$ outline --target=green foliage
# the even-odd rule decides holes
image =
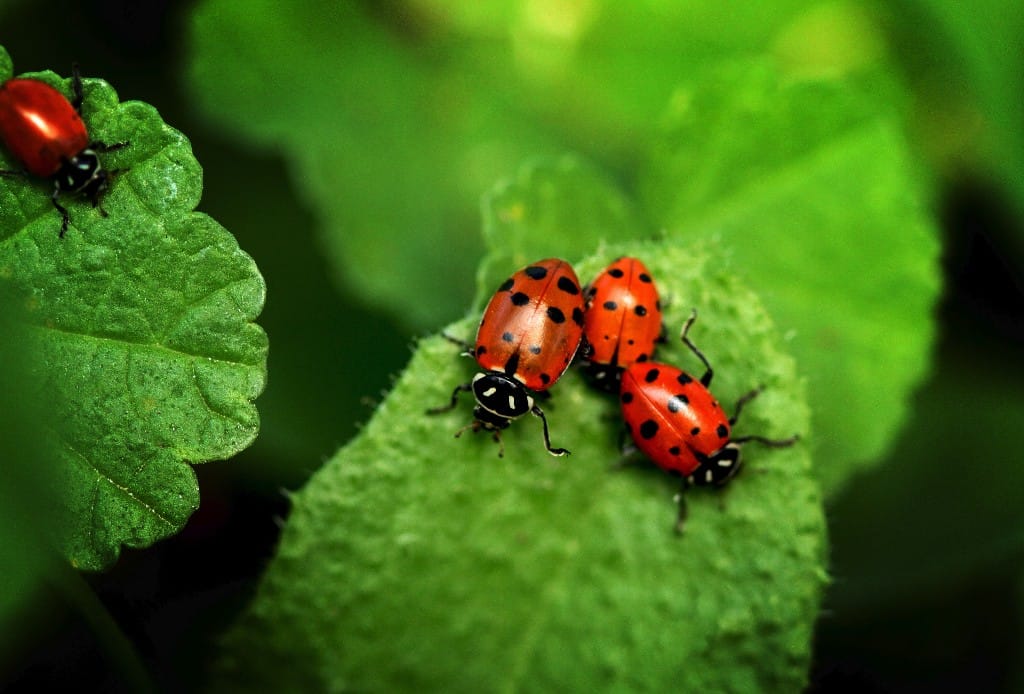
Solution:
[[[474,212],[482,181],[493,181],[510,170],[525,156],[553,151],[546,137],[495,93],[470,89],[462,73],[441,68],[413,41],[389,31],[357,4],[323,0],[285,5],[267,0],[203,3],[193,17],[195,53],[189,81],[196,103],[232,135],[280,149],[289,160],[299,192],[304,195],[325,229],[324,244],[343,288],[360,293],[371,306],[398,314],[407,324],[432,327],[455,316],[471,297],[468,286],[438,280],[441,273],[456,278],[471,276],[481,249]],[[409,286],[430,291],[431,301],[408,302]],[[309,73],[319,75],[313,82],[301,78]]]
[[[230,457],[254,440],[259,421],[253,403],[265,382],[266,336],[254,322],[263,304],[265,286],[253,262],[219,224],[195,210],[203,177],[186,138],[163,123],[154,108],[139,102],[121,102],[105,81],[86,79],[83,113],[92,137],[109,143],[128,141],[130,146],[104,157],[105,167],[129,169],[117,176],[103,204],[110,214],[106,219],[82,200],[67,199],[72,222],[65,239],[58,238],[60,220],[49,201],[50,182],[8,178],[0,180],[0,276],[26,309],[28,351],[33,357],[34,386],[48,407],[44,436],[47,456],[53,461],[60,501],[55,520],[58,547],[73,566],[95,570],[112,564],[121,546],[144,547],[179,530],[198,505],[198,489],[190,463]],[[69,83],[50,72],[30,75],[69,93]],[[0,168],[15,168],[16,163],[0,157]]]
[[[679,89],[666,116],[663,134],[653,148],[644,187],[649,208],[671,237],[683,239],[718,238],[729,245],[728,268],[756,288],[782,329],[791,333],[791,345],[802,372],[807,375],[816,431],[828,433],[820,438],[818,472],[827,492],[838,488],[856,469],[878,458],[904,421],[907,395],[928,371],[933,307],[939,291],[937,234],[896,114],[872,94],[833,80],[791,80],[765,64],[744,62],[714,71],[692,89]]]
[[[581,248],[597,248],[609,241],[639,240],[653,237],[632,201],[605,175],[577,157],[565,156],[555,160],[535,160],[521,166],[513,179],[499,184],[483,198],[483,232],[488,251],[478,278],[476,306],[481,311],[496,286],[508,276],[511,268],[518,268],[543,257],[572,257]]]
[[[748,469],[722,497],[709,490],[689,491],[690,521],[684,537],[674,535],[676,480],[645,462],[619,469],[615,400],[586,388],[576,372],[566,375],[546,404],[554,444],[570,447],[573,456],[555,460],[542,449],[539,422],[529,416],[504,432],[505,458],[486,434],[451,436],[472,416],[468,400],[450,414],[429,418],[424,409],[446,402],[453,386],[470,378],[473,368],[449,342],[436,337],[421,342],[414,358],[364,430],[297,493],[278,553],[249,612],[229,637],[221,684],[278,689],[478,691],[618,687],[631,690],[734,691],[795,691],[805,682],[810,636],[824,579],[824,518],[805,443],[784,451],[748,447]],[[715,393],[729,403],[758,382],[768,387],[740,424],[741,431],[777,436],[809,432],[807,411],[793,361],[778,350],[779,335],[755,297],[728,274],[715,269],[721,263],[720,249],[635,243],[611,246],[576,266],[588,278],[614,256],[629,252],[645,259],[667,295],[688,298],[668,308],[671,323],[680,324],[692,301],[702,308],[693,335],[716,365]],[[673,339],[660,356],[694,370],[700,365]],[[448,327],[448,333],[469,337],[476,325],[470,319]]]

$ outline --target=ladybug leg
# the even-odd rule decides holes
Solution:
[[[800,434],[795,434],[789,438],[778,440],[773,440],[763,437],[755,435],[751,435],[740,437],[733,437],[730,441],[734,444],[741,444],[753,441],[769,447],[774,447],[778,448],[790,446],[800,439]],[[760,394],[764,389],[764,385],[761,385],[742,396],[737,402],[734,414],[729,420],[730,425],[734,425],[738,420],[744,406]]]
[[[66,209],[57,201],[61,192],[59,186],[55,186],[54,190],[51,196],[51,202],[56,209],[61,215],[62,219],[61,228],[59,234],[59,238],[64,238],[66,234],[69,224],[69,215]]]
[[[755,442],[768,447],[779,448],[789,447],[801,439],[800,434],[795,434],[785,439],[774,440],[755,435],[751,435],[740,437],[735,437],[731,439],[731,443],[736,444],[743,444],[749,442]]]
[[[89,148],[99,153],[105,153],[119,150],[130,145],[129,141],[111,144],[109,145],[101,141],[97,141],[90,143]],[[129,169],[119,169],[108,173],[112,176],[126,171]]]
[[[459,347],[463,350],[463,355],[468,356],[473,356],[472,345],[466,341],[451,335],[443,331],[442,337],[449,342]]]
[[[729,425],[735,425],[739,418],[744,406],[750,401],[757,397],[764,389],[764,385],[761,385],[750,391],[739,398],[734,409],[734,414],[729,420]]]
[[[685,498],[685,493],[689,485],[684,477],[682,481],[680,489],[674,499],[678,508],[676,522],[674,526],[674,530],[677,535],[682,535],[685,529],[685,525],[688,514],[687,506]]]
[[[80,114],[83,100],[83,95],[81,79],[78,62],[72,64],[72,71],[73,75],[72,80],[72,88],[73,96],[71,103],[75,110]]]
[[[569,450],[562,448],[553,448],[550,441],[548,424],[545,416],[543,412],[536,404],[531,410],[531,413],[541,419],[543,427],[543,434],[545,446],[549,453],[555,456],[563,456],[571,454]]]
[[[713,370],[707,359],[703,354],[688,337],[688,332],[690,328],[695,321],[698,313],[694,307],[690,316],[684,324],[680,337],[684,344],[701,360],[706,370],[699,381],[706,387],[710,386],[713,376]]]
[[[446,412],[454,409],[457,405],[459,396],[461,392],[472,391],[472,383],[464,383],[455,387],[452,393],[450,401],[447,405],[440,406],[429,409],[425,412],[429,415],[434,415]],[[461,431],[456,436],[460,435],[462,430]]]

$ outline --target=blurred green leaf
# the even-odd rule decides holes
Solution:
[[[130,141],[130,146],[106,156],[104,165],[131,169],[117,176],[103,204],[111,215],[106,219],[82,200],[66,200],[72,222],[65,239],[58,238],[60,220],[50,203],[48,181],[0,180],[0,274],[22,298],[28,319],[31,350],[44,397],[53,403],[46,422],[47,455],[57,461],[56,484],[62,496],[57,519],[58,545],[74,567],[102,569],[114,561],[121,546],[144,547],[179,530],[199,503],[192,463],[230,457],[248,445],[258,432],[258,416],[252,403],[265,384],[266,335],[253,322],[263,305],[265,287],[252,259],[241,251],[232,236],[208,216],[193,212],[201,194],[202,174],[185,137],[163,123],[153,107],[139,102],[120,103],[109,85],[99,80],[84,80],[84,117],[94,138],[109,142]],[[69,93],[67,82],[50,73],[30,75]],[[1,155],[0,168],[13,168],[15,163]]]
[[[730,251],[726,267],[753,285],[783,330],[791,333],[792,348],[808,380],[816,431],[822,433],[815,456],[822,461],[817,471],[826,491],[834,490],[854,471],[879,457],[903,422],[909,393],[926,373],[934,328],[932,314],[939,288],[938,239],[922,187],[895,114],[873,95],[836,80],[785,80],[767,64],[742,62],[714,71],[696,86],[678,91],[666,116],[663,136],[653,149],[643,188],[653,214],[674,239],[720,238]]]
[[[40,425],[48,411],[34,397],[37,391],[31,384],[26,327],[20,319],[23,307],[6,282],[0,282],[0,385],[0,459],[3,463],[4,483],[0,485],[0,677],[12,663],[5,662],[18,642],[18,613],[31,598],[45,576],[54,569],[56,555],[50,542],[53,466],[45,456]],[[0,64],[7,55],[0,49]]]
[[[472,84],[472,75],[446,65],[414,31],[407,35],[366,15],[367,6],[325,0],[282,4],[265,0],[208,0],[198,6],[192,18],[193,52],[188,83],[197,105],[231,135],[281,151],[291,162],[296,184],[323,227],[325,245],[342,287],[415,326],[435,326],[454,317],[470,298],[471,287],[457,280],[473,275],[480,250],[476,204],[483,186],[512,170],[525,156],[552,151],[549,139],[540,128],[519,117],[516,105]],[[424,298],[410,302],[410,293]]]
[[[505,458],[486,434],[451,436],[472,417],[468,401],[451,414],[430,418],[423,410],[447,401],[453,385],[470,379],[473,368],[449,342],[433,337],[423,341],[403,375],[362,432],[297,493],[280,548],[250,609],[227,639],[221,685],[292,690],[438,690],[451,691],[627,689],[633,691],[796,691],[805,683],[811,633],[824,580],[824,519],[805,444],[786,450],[749,449],[749,470],[722,497],[703,489],[689,492],[690,520],[685,537],[673,533],[677,480],[646,463],[618,470],[615,400],[587,389],[575,371],[565,376],[546,405],[554,443],[572,449],[571,458],[554,459],[543,450],[539,424],[533,417],[516,423],[504,434]],[[728,402],[761,381],[769,387],[740,424],[742,430],[776,436],[808,431],[808,416],[792,360],[777,350],[778,335],[755,297],[719,268],[720,259],[714,249],[637,244],[612,246],[576,267],[587,278],[618,254],[629,253],[643,257],[667,293],[700,299],[702,313],[693,335],[718,368],[715,391]],[[694,358],[673,340],[661,357],[697,369]],[[467,320],[447,328],[454,335],[470,335],[476,321]],[[681,321],[690,304],[668,308]]]
[[[852,482],[830,507],[836,543],[844,548],[837,569],[845,580],[832,591],[831,604],[848,615],[876,608],[880,603],[896,605],[921,599],[925,595],[941,595],[977,576],[988,575],[1024,556],[1024,469],[1018,456],[1008,450],[1008,433],[1016,431],[1024,420],[1024,376],[1017,353],[978,364],[971,352],[946,355],[934,377],[913,400],[913,416],[885,464]],[[885,543],[874,540],[884,533]]]
[[[478,276],[476,307],[481,310],[496,286],[508,276],[510,268],[518,268],[542,257],[573,257],[583,248],[597,248],[606,243],[654,238],[635,205],[605,174],[575,156],[565,156],[555,159],[535,159],[521,166],[515,177],[497,184],[483,199],[483,234],[488,251]]]
[[[1020,50],[1024,36],[1024,4],[1014,0],[984,0],[967,4],[936,0],[904,0],[894,5],[906,27],[901,30],[910,35],[913,54],[905,57],[931,111],[922,115],[933,129],[932,137],[963,138],[962,130],[980,133],[980,160],[971,163],[996,176],[1015,197],[1018,213],[1024,213],[1024,106],[1024,59]],[[946,79],[940,82],[935,79],[936,72]],[[960,117],[951,120],[950,111]]]

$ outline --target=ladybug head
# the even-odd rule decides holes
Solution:
[[[102,196],[108,185],[108,172],[102,168],[97,153],[88,147],[72,158],[64,161],[61,167],[54,176],[56,187],[63,193],[83,193],[95,202]]]
[[[712,455],[705,457],[701,456],[701,464],[688,478],[689,483],[699,486],[723,486],[737,474],[741,465],[741,444],[732,441]]]
[[[510,421],[531,411],[535,402],[521,383],[506,375],[498,372],[477,373],[472,382],[472,389],[477,402],[473,415],[487,429],[503,429],[509,425]]]

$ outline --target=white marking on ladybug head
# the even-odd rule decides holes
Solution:
[[[496,388],[492,386],[492,387],[482,393],[483,396],[488,398],[494,395],[497,389]]]
[[[516,406],[515,398],[514,394],[510,394],[508,397],[509,409],[511,410],[515,410],[515,404]],[[493,388],[492,391],[493,393]]]
[[[705,473],[705,482],[709,484],[713,482],[713,475],[712,471],[709,468]]]

